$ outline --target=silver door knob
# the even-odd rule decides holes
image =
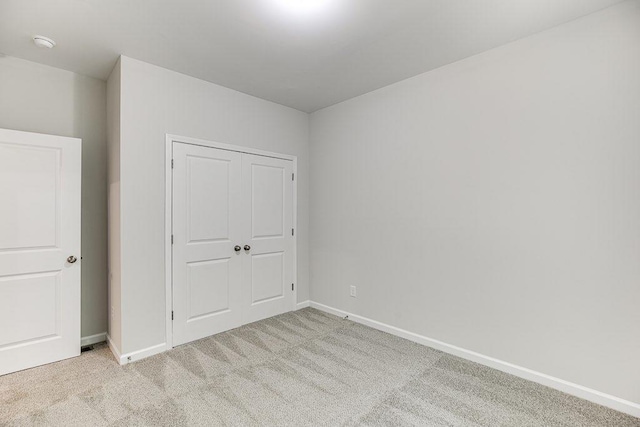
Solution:
[[[245,251],[248,251],[252,248],[248,245],[245,245],[244,248]]]
[[[77,260],[77,258],[76,257],[72,255],[67,258],[67,262],[72,264],[76,262]]]
[[[235,251],[238,252],[242,249],[241,248],[239,245],[236,245],[234,248]]]

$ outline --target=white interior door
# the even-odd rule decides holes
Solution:
[[[173,310],[173,344],[178,345],[240,326],[242,321],[241,292],[241,266],[243,251],[235,247],[241,243],[241,153],[215,149],[190,144],[174,143],[173,148]]]
[[[243,304],[245,312],[244,321],[248,323],[283,313],[292,310],[293,262],[294,239],[293,232],[293,166],[292,161],[256,155],[243,154],[243,189],[244,211],[243,241],[246,246],[246,256],[243,260]]]
[[[80,265],[81,209],[81,140],[76,139],[0,129],[0,265],[0,375],[80,355],[80,293],[81,269]]]

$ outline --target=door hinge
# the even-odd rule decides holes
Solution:
[[[171,167],[173,170],[174,166],[174,159],[171,159]]]
[[[292,236],[294,236],[294,230],[292,227]]]
[[[294,289],[294,285],[292,282],[292,287],[291,288],[293,292]]]
[[[175,236],[171,235],[171,243],[173,246],[174,242],[174,237]]]
[[[292,173],[292,182],[294,179],[294,173]]]
[[[174,320],[174,311],[171,311],[171,320]]]

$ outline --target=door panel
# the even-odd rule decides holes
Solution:
[[[283,296],[284,270],[284,261],[285,257],[283,252],[277,252],[273,253],[267,253],[251,256],[251,304],[259,303],[270,300],[279,298]]]
[[[0,375],[22,369],[79,355],[80,350],[80,257],[81,141],[77,139],[6,130],[0,130],[0,199],[4,202],[0,215]],[[76,263],[67,262],[68,256],[76,256]]]
[[[60,151],[57,147],[46,148],[5,143],[0,145],[0,158],[1,166],[6,169],[4,174],[12,178],[1,183],[3,194],[9,195],[9,199],[3,199],[3,203],[14,207],[3,212],[4,220],[0,225],[0,235],[3,239],[0,243],[0,250],[28,250],[38,248],[51,248],[56,247],[59,212],[58,213],[59,184]],[[28,184],[20,191],[10,188],[18,182]]]
[[[240,244],[241,186],[241,157],[240,153],[174,142],[173,149],[174,168],[173,173],[173,301],[174,319],[173,323],[174,345],[178,345],[240,326],[242,318],[241,299],[241,253],[234,250],[234,246]]]
[[[284,235],[284,222],[285,218],[284,211],[284,198],[285,186],[283,185],[285,171],[283,167],[274,167],[269,165],[255,164],[251,164],[251,182],[252,186],[251,193],[253,197],[251,201],[252,222],[251,223],[253,239],[266,238],[282,238]]]
[[[250,246],[250,250],[244,252],[248,255],[243,261],[243,297],[245,313],[245,323],[253,322],[292,310],[293,256],[293,237],[291,231],[293,227],[293,183],[292,179],[293,165],[292,161],[247,154],[243,154],[243,180],[244,220],[244,242]]]
[[[187,265],[187,285],[188,299],[187,322],[195,321],[207,316],[211,316],[230,309],[229,302],[229,288],[232,286],[229,268],[229,258],[219,260],[213,260],[189,263]]]
[[[187,156],[187,162],[188,184],[187,188],[188,218],[188,243],[222,241],[229,241],[229,224],[230,208],[229,204],[230,190],[230,162],[225,160],[206,158],[195,156]]]
[[[57,314],[59,313],[58,300],[60,289],[60,271],[25,275],[7,276],[0,278],[0,289],[2,289],[3,298],[0,302],[0,348],[13,344],[31,342],[45,338],[53,337],[59,334]],[[23,323],[20,328],[16,328],[15,320],[22,317],[30,321]]]

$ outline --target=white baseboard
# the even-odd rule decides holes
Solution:
[[[86,336],[81,338],[81,347],[82,347],[103,342],[107,341],[107,334],[108,333],[104,332],[103,333],[95,334],[96,335]]]
[[[305,301],[297,303],[296,308],[296,310],[299,310],[305,308],[310,307],[310,301],[308,300]]]
[[[466,349],[449,344],[392,326],[364,317],[353,314],[311,301],[310,307],[341,317],[348,316],[350,320],[399,337],[478,363],[558,390],[636,417],[640,417],[640,404],[623,399],[529,369]]]
[[[115,356],[116,360],[120,362],[121,356],[120,357],[120,352],[111,338],[107,332],[107,341],[109,348],[114,356]]]
[[[156,345],[143,349],[125,354],[121,354],[120,350],[116,346],[111,339],[111,338],[107,333],[107,342],[111,351],[120,365],[124,365],[134,361],[140,360],[163,352],[168,350],[166,343]]]
[[[162,343],[147,348],[132,352],[120,355],[119,362],[122,365],[158,354],[168,350],[166,343]]]

